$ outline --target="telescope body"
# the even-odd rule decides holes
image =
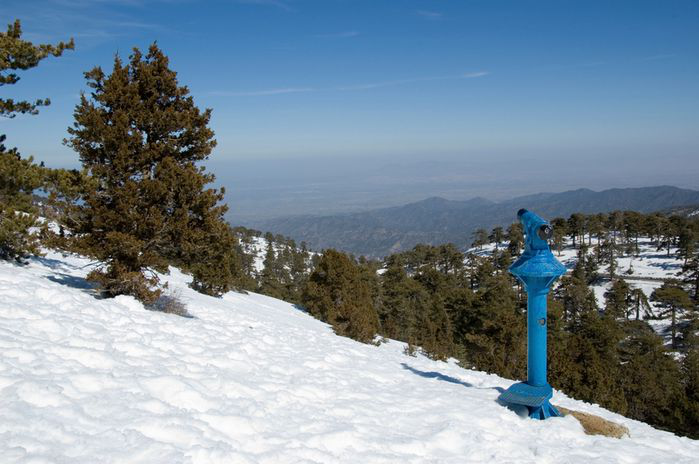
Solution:
[[[561,415],[550,403],[553,391],[547,380],[547,295],[553,282],[567,270],[553,255],[548,245],[548,239],[552,238],[553,230],[549,223],[532,212],[523,209],[517,213],[524,230],[525,240],[524,253],[508,268],[522,283],[527,293],[527,325],[528,355],[527,382],[517,383],[500,395],[500,400],[506,403],[528,406],[529,416],[540,420]]]

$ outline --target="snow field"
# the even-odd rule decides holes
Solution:
[[[526,419],[497,403],[497,395],[513,381],[442,362],[404,355],[404,344],[392,341],[374,347],[334,335],[331,328],[287,303],[260,295],[228,293],[221,300],[198,294],[187,287],[188,277],[173,269],[166,281],[181,295],[194,319],[147,311],[134,298],[96,299],[84,279],[90,265],[86,259],[50,253],[23,268],[0,261],[0,461],[4,463],[429,463],[697,463],[699,442],[673,435],[557,393],[553,403],[605,417],[629,427],[631,438],[617,439],[586,435],[573,417],[539,421]]]

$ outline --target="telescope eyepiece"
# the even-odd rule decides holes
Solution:
[[[540,239],[544,240],[548,240],[552,238],[553,236],[553,229],[550,225],[546,224],[543,224],[537,228],[537,234]]]

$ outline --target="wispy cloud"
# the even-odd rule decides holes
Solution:
[[[115,8],[115,6],[127,6],[141,7],[145,0],[117,0],[113,2],[105,0],[44,0],[39,8],[24,5],[13,13],[13,17],[31,17],[31,28],[25,31],[26,37],[30,40],[44,42],[53,42],[74,37],[80,50],[90,49],[102,43],[125,36],[144,35],[152,36],[156,34],[171,33],[174,32],[162,24],[143,21],[138,14],[124,8]],[[4,10],[0,6],[0,16],[3,16]],[[160,2],[173,1],[175,0],[158,0]]]
[[[356,31],[347,31],[343,32],[324,34],[317,34],[313,37],[320,38],[335,39],[356,37],[360,35],[360,32]]]
[[[280,0],[236,0],[236,3],[245,4],[267,6],[275,7],[286,11],[292,11],[291,6],[287,2]]]
[[[435,76],[422,77],[385,81],[338,87],[337,90],[366,90],[384,87],[396,86],[413,83],[436,81],[455,80],[476,78],[485,76],[490,73],[486,71],[476,71],[457,75]]]
[[[474,72],[471,72],[462,74],[459,78],[464,78],[466,79],[482,77],[490,74],[490,72],[486,71],[478,71]]]
[[[415,13],[420,16],[427,19],[434,20],[442,19],[444,15],[440,12],[424,10],[417,10]]]
[[[290,87],[288,88],[280,88],[263,90],[253,91],[236,91],[232,92],[228,91],[215,91],[209,93],[213,96],[230,97],[244,97],[267,96],[296,93],[306,93],[315,91],[316,89],[308,87]]]
[[[385,87],[389,87],[422,82],[454,80],[472,79],[481,77],[491,74],[486,71],[477,71],[460,74],[440,76],[419,77],[367,83],[325,88],[303,87],[291,87],[252,91],[214,91],[209,94],[213,96],[228,97],[245,97],[268,96],[297,93],[304,93],[326,91],[355,91],[368,90]]]
[[[672,58],[676,56],[676,54],[674,53],[667,53],[665,54],[658,54],[644,57],[640,60],[645,61],[651,61],[662,60]]]

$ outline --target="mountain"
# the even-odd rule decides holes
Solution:
[[[496,226],[507,226],[516,219],[516,212],[521,208],[528,208],[547,218],[566,217],[575,212],[588,213],[606,212],[616,210],[633,210],[641,212],[652,212],[699,203],[699,191],[667,186],[640,188],[611,189],[597,192],[586,188],[558,193],[541,193],[519,197],[497,203],[481,198],[464,201],[456,201],[435,197],[398,207],[384,208],[358,213],[323,216],[303,216],[285,217],[254,224],[259,228],[288,236],[298,241],[305,241],[314,249],[335,248],[370,257],[379,257],[411,248],[418,243],[437,244],[451,242],[462,248],[470,245],[472,233],[479,228],[491,229]]]
[[[95,264],[83,258],[50,252],[43,258],[33,258],[26,267],[0,261],[0,348],[1,429],[0,452],[3,463],[146,463],[150,464],[271,463],[409,463],[554,462],[578,464],[630,462],[690,464],[699,456],[699,441],[682,438],[555,392],[553,403],[568,409],[593,414],[627,427],[630,436],[618,439],[587,435],[573,416],[540,421],[524,418],[497,402],[498,395],[514,381],[448,363],[405,354],[406,345],[393,341],[374,346],[334,335],[330,327],[286,302],[255,294],[228,293],[219,299],[198,294],[186,285],[192,279],[173,268],[164,279],[194,317],[190,319],[148,310],[131,297],[97,299],[85,277]]]

